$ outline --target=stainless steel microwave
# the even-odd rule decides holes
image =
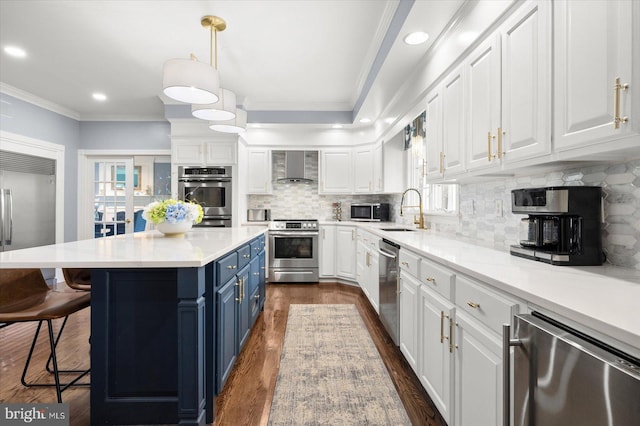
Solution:
[[[358,221],[379,221],[384,222],[389,221],[389,215],[390,205],[387,203],[363,203],[361,204],[351,204],[350,215],[351,220]]]

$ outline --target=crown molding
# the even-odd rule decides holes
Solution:
[[[67,117],[79,121],[81,120],[80,114],[77,112],[57,104],[15,87],[2,82],[0,82],[0,92],[50,111]]]

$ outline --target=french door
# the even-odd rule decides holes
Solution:
[[[87,175],[92,184],[88,189],[85,200],[92,200],[92,203],[84,203],[84,206],[92,206],[92,211],[83,210],[93,217],[92,221],[85,220],[80,223],[93,223],[90,231],[83,229],[84,238],[89,237],[88,232],[96,238],[133,232],[134,210],[134,192],[135,182],[133,158],[119,157],[110,158],[104,157],[89,157]]]

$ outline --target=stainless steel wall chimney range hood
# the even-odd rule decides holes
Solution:
[[[285,151],[285,177],[277,179],[277,182],[282,183],[311,183],[314,181],[305,177],[305,151]]]

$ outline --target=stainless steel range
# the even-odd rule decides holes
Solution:
[[[313,283],[318,282],[319,272],[319,236],[318,221],[309,219],[278,219],[271,222],[269,234],[270,241],[269,250],[269,282],[294,283]]]

